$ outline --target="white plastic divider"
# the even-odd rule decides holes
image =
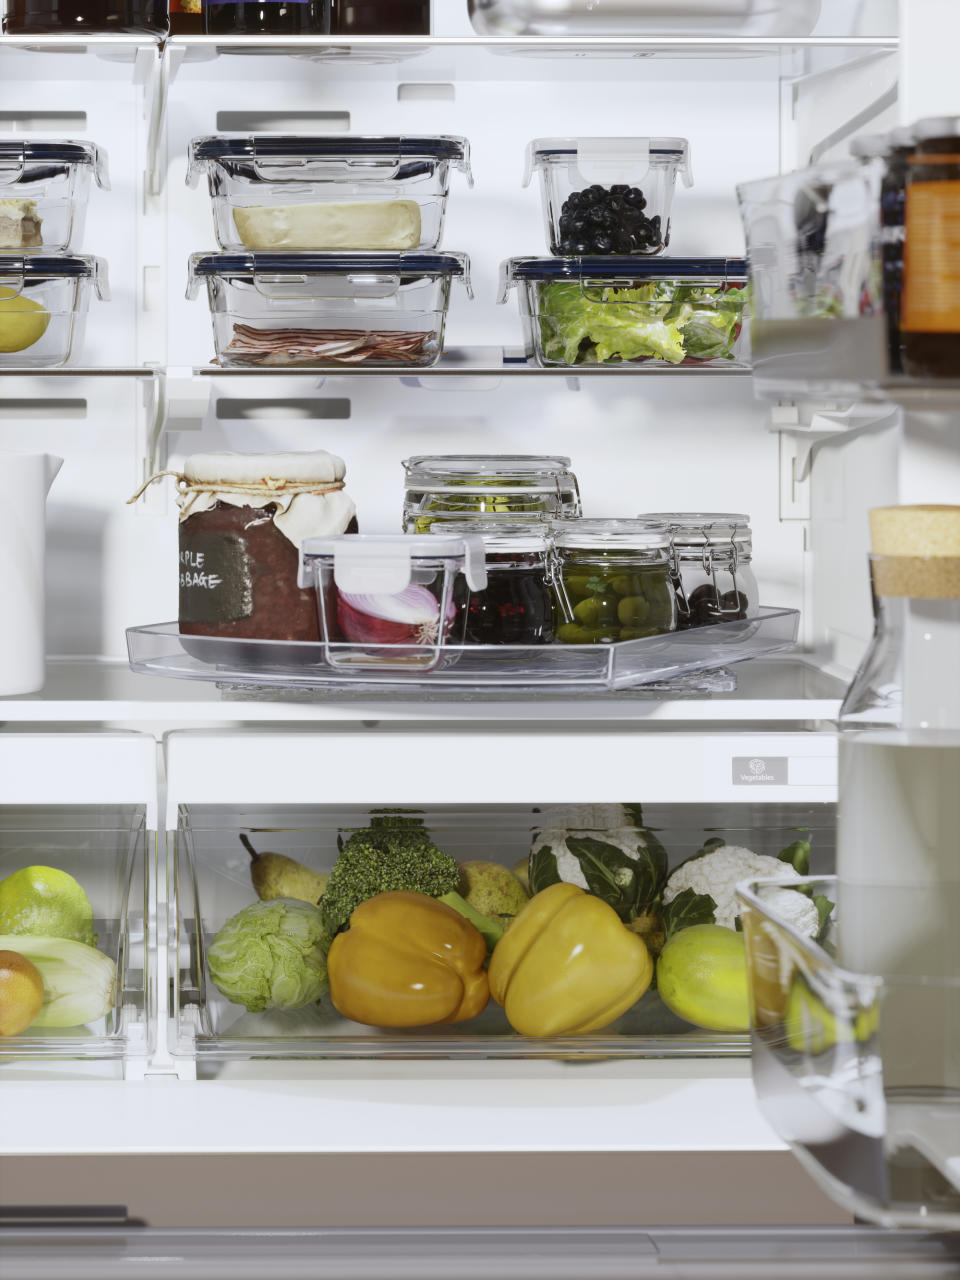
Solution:
[[[0,735],[0,805],[144,805],[146,830],[156,830],[159,805],[156,741],[153,736],[133,732],[104,731],[91,733],[31,733],[5,732]]]
[[[623,728],[568,730],[561,738],[549,731],[514,730],[506,718],[502,725],[457,730],[399,726],[331,727],[325,732],[246,732],[242,735],[187,730],[169,733],[165,740],[167,786],[166,829],[173,830],[181,804],[351,804],[616,803],[631,795],[655,796],[660,803],[737,802],[836,802],[836,737],[828,732],[761,733],[749,732],[692,733]]]

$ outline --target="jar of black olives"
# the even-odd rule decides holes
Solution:
[[[555,526],[554,542],[555,554],[554,580],[559,614],[556,638],[566,644],[593,644],[632,640],[673,631],[677,622],[675,591],[671,576],[669,558],[669,534],[665,525],[630,519],[582,519]]]
[[[465,643],[489,645],[536,645],[550,643],[554,638],[554,607],[552,585],[552,537],[549,524],[542,521],[486,520],[436,521],[430,532],[444,536],[480,535],[484,545],[487,575],[487,588],[471,592],[466,602]]]
[[[728,513],[653,513],[639,518],[666,523],[669,533],[671,576],[677,595],[678,629],[715,624],[755,616],[759,606],[758,586],[752,570],[752,541],[748,515]]]

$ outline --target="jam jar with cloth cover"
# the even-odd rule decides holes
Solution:
[[[323,450],[303,453],[202,453],[185,458],[182,472],[159,473],[176,476],[179,513],[179,614],[181,634],[280,641],[316,641],[320,639],[314,594],[298,587],[299,546],[306,537],[357,532],[356,507],[344,488],[345,462]]]
[[[676,629],[676,602],[669,561],[669,535],[665,525],[630,519],[580,519],[558,527],[555,532],[555,586],[561,621],[556,630],[556,639],[565,644],[607,644],[671,632]]]
[[[752,538],[748,515],[727,513],[642,513],[639,519],[667,525],[670,538],[671,573],[677,597],[678,630],[756,616],[759,604],[758,588],[752,569]]]
[[[482,539],[471,536],[443,537],[387,534],[307,538],[301,545],[299,586],[313,588],[325,663],[337,668],[432,670],[458,660],[472,592],[482,592],[487,585]]]
[[[466,518],[521,519],[544,517],[563,519],[579,517],[581,513],[579,487],[568,457],[523,455],[419,455],[404,460],[405,480],[403,515],[404,532],[428,533],[434,521]]]
[[[440,536],[480,536],[485,551],[487,582],[486,589],[472,592],[466,605],[465,642],[486,645],[536,645],[550,643],[554,638],[552,571],[552,534],[549,522],[533,520],[487,520],[437,521],[431,526],[431,533]]]

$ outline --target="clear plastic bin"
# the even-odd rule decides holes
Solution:
[[[598,5],[595,0],[469,0],[470,20],[480,35],[591,36],[697,36],[702,37],[729,36],[807,36],[813,31],[820,11],[820,0],[685,0],[681,6],[668,0],[606,0]]]
[[[661,253],[670,243],[670,213],[678,173],[688,189],[693,183],[688,141],[682,138],[609,137],[536,139],[527,146],[524,186],[528,186],[535,171],[539,174],[546,238],[551,253],[566,256],[625,254],[653,255]]]
[[[460,169],[472,186],[468,141],[458,137],[413,137],[283,136],[259,135],[243,137],[210,136],[195,139],[190,143],[187,183],[194,187],[203,173],[207,176],[218,244],[228,251],[321,251],[352,250],[393,252],[437,248],[442,234],[451,170]]]
[[[912,978],[863,974],[842,968],[843,917],[861,910],[864,890],[829,877],[802,881],[805,892],[833,906],[820,945],[801,935],[787,918],[785,889],[796,889],[796,882],[756,881],[738,886],[747,956],[753,1032],[753,1072],[760,1106],[771,1125],[791,1147],[820,1186],[850,1213],[884,1226],[922,1226],[932,1230],[960,1231],[960,976],[956,968],[957,930],[942,938],[941,954],[954,959],[939,971]],[[922,934],[925,920],[915,925]]]
[[[101,300],[109,298],[106,264],[99,258],[87,256],[0,256],[0,367],[35,369],[60,367],[79,357],[81,351],[91,288]]]
[[[188,298],[195,297],[202,281],[206,284],[218,363],[225,367],[275,366],[420,368],[435,364],[440,357],[452,281],[462,280],[470,297],[469,260],[465,254],[356,254],[198,254],[191,257]]]
[[[18,1034],[0,1037],[0,1062],[27,1062],[52,1058],[117,1059],[129,1054],[131,1023],[138,1022],[143,1046],[149,948],[145,937],[147,836],[144,811],[136,806],[97,806],[83,807],[5,807],[0,814],[0,882],[27,868],[47,868],[60,879],[54,880],[33,873],[28,880],[49,893],[48,902],[56,903],[67,884],[59,873],[72,877],[86,896],[93,912],[94,955],[87,955],[88,940],[70,939],[67,946],[54,937],[35,950],[36,942],[0,915],[0,950],[12,950],[35,962],[52,988],[55,981],[63,994],[76,993],[81,999],[45,1007],[42,1023],[32,1024]],[[18,899],[0,890],[4,908],[17,908]],[[72,921],[77,924],[83,915],[78,911]]]
[[[70,141],[37,142],[36,141],[0,141],[0,254],[34,252],[47,254],[79,248],[82,239],[91,181],[105,189],[109,188],[105,153],[93,143]]]
[[[582,513],[578,481],[571,469],[571,458],[563,456],[516,455],[417,455],[403,461],[405,476],[402,526],[405,532],[426,533],[436,521],[474,519],[481,523],[488,520],[525,522],[579,517]]]
[[[742,259],[663,259],[648,261],[635,257],[616,256],[581,258],[515,258],[502,264],[499,301],[504,304],[512,287],[517,287],[527,358],[544,367],[601,364],[616,368],[651,362],[660,367],[714,365],[738,368],[750,368],[745,323],[747,266]]]
[[[888,372],[880,242],[880,170],[852,161],[820,166],[737,187],[750,265],[752,319],[750,328],[756,388],[774,394],[801,393],[812,388],[839,393],[857,393],[862,382],[882,379]]]
[[[479,538],[357,534],[309,538],[301,545],[300,587],[316,589],[321,641],[325,660],[332,668],[377,669],[396,667],[427,671],[451,660],[445,646],[463,644],[470,592],[487,586],[483,541]]]

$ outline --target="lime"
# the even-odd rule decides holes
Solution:
[[[96,936],[93,931],[93,911],[90,901],[80,884],[66,872],[46,866],[29,866],[13,873],[0,882],[0,934],[13,934],[65,938],[92,946],[96,946]]]
[[[657,962],[657,989],[662,1000],[673,1013],[697,1026],[716,1031],[739,1032],[750,1030],[746,954],[743,936],[722,926],[705,924],[682,929],[667,941]]]
[[[788,1046],[795,1051],[815,1056],[823,1053],[841,1043],[867,1043],[878,1031],[878,1010],[876,1004],[862,1009],[854,1016],[841,1014],[839,1019],[810,988],[802,976],[798,974],[791,985],[784,1016],[784,1024]]]
[[[0,287],[0,353],[15,353],[31,347],[42,338],[50,321],[50,313],[38,302],[6,287]]]

